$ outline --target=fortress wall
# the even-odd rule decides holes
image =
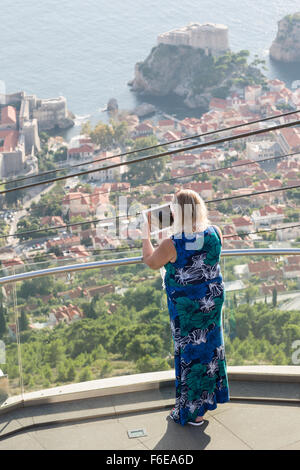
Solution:
[[[6,94],[5,97],[5,105],[12,105],[17,103],[22,102],[25,96],[25,92],[21,91],[23,92],[19,92],[11,94]]]
[[[55,127],[59,121],[63,120],[67,118],[67,106],[65,97],[59,97],[61,98],[50,100],[37,100],[37,108],[33,110],[33,117],[38,120],[39,130],[46,130]]]
[[[23,100],[21,104],[19,116],[19,125],[20,129],[22,129],[25,121],[29,119],[30,116],[29,111],[29,104],[27,100]]]
[[[38,124],[36,119],[33,119],[32,121],[26,122],[22,130],[23,136],[24,134],[25,147],[25,151],[26,155],[31,154],[32,152],[32,148],[33,146],[35,150],[39,151],[40,149],[40,141],[38,133]]]
[[[179,46],[180,45],[190,45],[190,38],[189,34],[185,32],[175,31],[171,31],[167,33],[164,33],[158,36],[158,42],[166,44]]]
[[[222,53],[229,49],[228,29],[225,25],[203,24],[194,23],[186,26],[180,29],[169,31],[158,36],[158,43],[168,44],[177,46],[184,45],[189,45],[196,48],[207,49],[213,54]]]
[[[24,147],[19,146],[18,148],[11,152],[7,153],[4,152],[2,153],[3,157],[2,170],[5,177],[11,176],[15,176],[17,173],[21,172],[24,168],[25,156]]]

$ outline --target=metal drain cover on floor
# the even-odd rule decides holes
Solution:
[[[145,436],[147,436],[147,433],[145,428],[138,428],[140,429],[129,430],[127,431],[129,439],[130,438],[137,438]]]

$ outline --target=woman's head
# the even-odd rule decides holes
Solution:
[[[206,206],[203,200],[197,192],[189,189],[183,189],[178,191],[174,195],[173,200],[171,205],[174,217],[174,229],[175,233],[182,232],[189,233],[197,231],[202,231],[206,229],[209,223]]]

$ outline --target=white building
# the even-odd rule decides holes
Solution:
[[[275,142],[271,141],[263,141],[259,142],[246,142],[246,158],[248,158],[251,160],[259,160],[270,157],[275,156],[280,149],[279,145]]]
[[[282,208],[273,206],[266,206],[253,212],[251,216],[256,230],[258,227],[269,227],[273,225],[279,224],[283,222],[285,216]]]

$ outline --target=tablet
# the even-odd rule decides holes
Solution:
[[[146,222],[148,221],[148,214],[151,213],[150,226],[150,235],[154,235],[159,233],[170,229],[174,221],[172,212],[170,204],[166,204],[158,206],[142,211],[143,217]]]

